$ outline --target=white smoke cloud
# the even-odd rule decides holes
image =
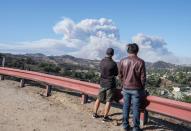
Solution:
[[[92,36],[94,36],[100,38],[108,38],[116,40],[120,39],[119,38],[119,33],[118,29],[110,19],[102,18],[100,19],[87,19],[83,20],[80,22],[76,24],[75,22],[70,19],[65,19],[56,24],[53,29],[56,33],[59,33],[64,35],[64,39],[74,39],[87,40]]]
[[[65,18],[56,24],[53,29],[56,34],[61,34],[64,36],[59,39],[43,39],[35,41],[23,42],[8,44],[0,43],[0,52],[8,52],[17,54],[32,53],[42,53],[48,55],[62,55],[67,54],[72,55],[78,57],[90,59],[100,59],[105,56],[105,52],[108,47],[111,47],[115,49],[115,54],[114,59],[119,60],[127,55],[125,45],[126,47],[126,43],[120,41],[120,37],[118,28],[117,28],[112,20],[104,18],[98,19],[87,19],[83,20],[76,24],[72,19]],[[146,61],[153,62],[160,60],[177,64],[191,64],[191,58],[180,58],[176,56],[166,48],[167,43],[163,39],[159,37],[142,34],[138,34],[132,38],[132,42],[138,43],[140,49],[139,56]]]
[[[138,44],[140,48],[139,56],[143,58],[146,61],[153,62],[160,61],[158,60],[168,62],[176,64],[190,64],[191,62],[191,58],[182,58],[175,55],[166,48],[167,42],[166,44],[165,40],[160,37],[155,36],[151,36],[140,33],[141,34],[138,34],[132,38],[132,41]]]
[[[139,33],[141,34],[138,34],[132,38],[132,41],[138,44],[140,48],[140,50],[139,54],[142,58],[146,59],[146,61],[154,62],[160,60],[167,61],[167,59],[170,59],[171,63],[173,59],[172,60],[173,56],[175,59],[175,56],[165,47],[166,43],[162,38],[155,36],[150,36],[143,34]],[[175,61],[177,61],[176,59]]]
[[[126,54],[126,53],[123,47],[125,47],[125,44],[123,44],[120,42],[112,39],[106,38],[101,38],[93,36],[92,35],[89,39],[89,44],[86,45],[82,47],[82,48],[75,52],[72,52],[71,55],[82,57],[84,57],[92,59],[100,59],[104,57],[105,56],[105,52],[107,48],[111,47],[115,49],[115,54],[114,58],[119,60],[121,58],[125,56]]]
[[[108,47],[112,47],[116,49],[115,57],[116,59],[120,59],[121,55],[119,54],[123,54],[122,49],[123,44],[119,41],[119,31],[118,29],[110,19],[100,18],[102,19],[85,19],[78,23],[76,23],[70,19],[65,19],[57,23],[53,28],[53,29],[56,33],[63,34],[63,40],[66,41],[66,46],[72,48],[76,48],[76,51],[70,52],[69,54],[80,57],[85,58],[83,57],[90,59],[100,59],[104,57],[105,55],[105,51]]]

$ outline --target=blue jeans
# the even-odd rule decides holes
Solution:
[[[123,94],[122,92],[124,101],[123,110],[123,128],[127,128],[130,127],[129,124],[129,117],[130,107],[132,103],[133,118],[134,128],[135,129],[139,129],[140,127],[140,109],[141,101],[140,99],[142,95],[144,92],[144,90],[143,89],[139,90],[133,90],[123,89]]]

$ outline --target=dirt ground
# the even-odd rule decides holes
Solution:
[[[122,112],[120,108],[112,107],[110,114],[113,120],[112,122],[106,123],[102,123],[101,119],[94,119],[91,117],[92,111],[92,107],[94,103],[94,99],[92,102],[91,100],[85,105],[80,104],[80,99],[79,94],[74,92],[65,90],[63,91],[53,91],[52,96],[48,97],[49,98],[40,96],[40,94],[44,89],[37,86],[26,85],[24,88],[19,88],[19,82],[9,80],[0,81],[0,131],[121,131],[122,129],[121,124]],[[157,130],[158,131],[189,131],[190,129],[182,123],[169,122],[162,120],[157,117],[151,117],[150,121],[147,125],[143,127],[144,130],[149,131]],[[98,112],[101,113],[101,111]]]

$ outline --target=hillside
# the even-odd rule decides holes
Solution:
[[[55,56],[48,56],[41,54],[28,54],[22,55],[4,54],[0,54],[0,58],[1,57],[5,56],[6,58],[6,63],[11,61],[9,60],[11,59],[12,61],[19,60],[29,60],[29,59],[34,62],[32,63],[46,62],[61,66],[62,67],[70,67],[70,66],[76,69],[81,69],[83,70],[88,69],[86,70],[91,69],[98,70],[99,68],[99,60],[93,60],[78,58],[69,55]],[[158,61],[153,63],[149,62],[146,62],[146,68],[150,70],[161,69],[175,69],[183,67],[186,67],[182,65],[182,66],[169,63],[161,61]]]

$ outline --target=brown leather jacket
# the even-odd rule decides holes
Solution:
[[[137,56],[136,55],[132,55],[122,59],[119,64],[119,78],[121,79],[123,86],[123,88],[128,89],[139,89],[144,88],[146,80],[146,75],[145,62]]]

